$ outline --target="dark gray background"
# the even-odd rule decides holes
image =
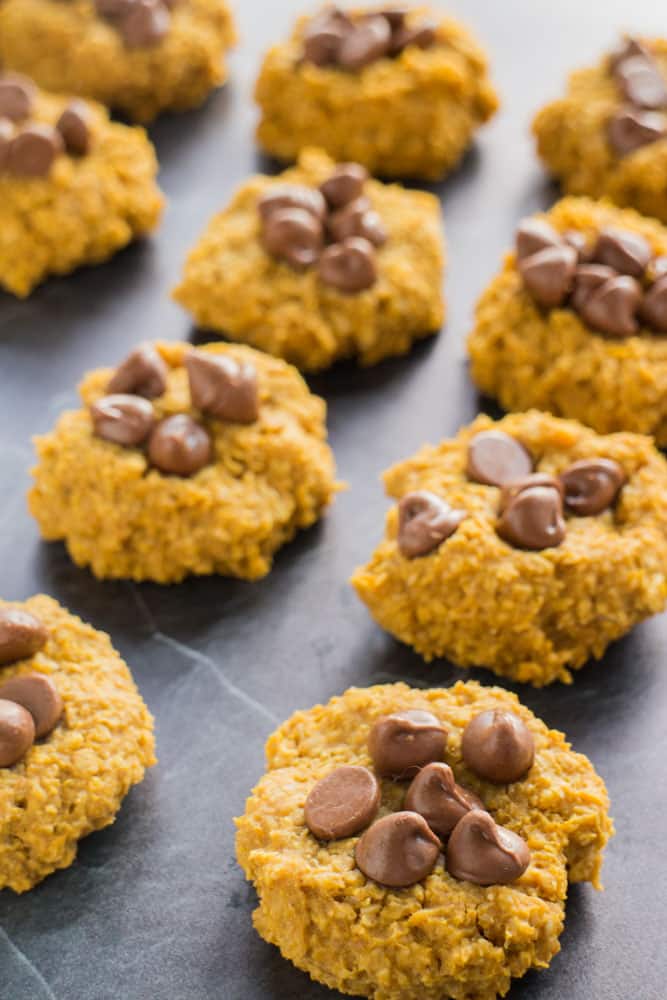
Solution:
[[[447,685],[464,674],[441,662],[430,666],[377,630],[345,581],[381,536],[387,503],[378,480],[381,469],[472,419],[481,404],[467,377],[463,345],[477,295],[495,270],[519,218],[556,197],[535,160],[527,127],[533,110],[562,90],[567,69],[597,58],[623,28],[664,34],[666,21],[656,0],[558,0],[457,0],[447,6],[469,22],[489,49],[504,107],[455,175],[436,189],[442,195],[451,260],[447,280],[449,319],[445,332],[404,359],[363,372],[345,364],[312,382],[329,401],[331,439],[342,476],[350,485],[323,522],[280,553],[271,576],[255,585],[222,579],[195,579],[174,588],[98,582],[71,564],[61,545],[42,545],[24,504],[32,456],[30,436],[49,428],[62,408],[76,405],[75,384],[86,369],[116,362],[141,338],[188,338],[190,322],[168,298],[186,252],[211,214],[224,204],[236,185],[260,165],[253,146],[251,88],[263,49],[287,31],[300,0],[250,0],[238,5],[242,43],[233,59],[231,84],[198,112],[163,119],[153,128],[170,208],[154,240],[127,250],[108,265],[50,282],[22,303],[0,294],[0,594],[18,600],[42,590],[111,635],[128,662],[157,721],[159,764],[130,795],[113,827],[82,842],[77,863],[24,896],[0,892],[0,1000],[322,1000],[335,994],[312,983],[257,937],[249,922],[254,898],[234,860],[232,819],[263,770],[263,742],[275,726],[293,712],[354,686],[399,679],[422,685]],[[556,686],[544,691],[514,687],[529,706],[592,758],[609,785],[618,832],[606,855],[604,895],[582,886],[572,889],[562,952],[548,972],[530,974],[510,992],[511,1000],[658,1000],[665,997],[667,903],[665,889],[667,676],[664,669],[667,623],[664,617],[649,621],[612,649],[603,664],[583,669],[572,687]],[[493,676],[479,670],[469,675],[491,684]]]

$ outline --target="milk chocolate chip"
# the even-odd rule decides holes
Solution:
[[[438,719],[429,712],[420,710],[406,710],[380,718],[373,726],[369,735],[368,747],[376,772],[382,777],[388,777],[397,780],[413,777],[420,768],[431,762],[440,760],[444,757],[447,735],[446,729]]]
[[[374,818],[380,805],[381,791],[378,781],[367,768],[356,766],[341,766],[316,783],[309,794],[304,807],[306,825],[318,839],[327,841],[348,838],[366,828]]]
[[[497,533],[505,541],[515,547],[528,550],[540,550],[561,545],[566,535],[562,499],[558,489],[550,485],[530,485],[520,491],[504,508],[500,514],[497,525]]]
[[[356,845],[355,858],[358,867],[366,877],[382,885],[398,888],[412,886],[433,872],[442,846],[422,816],[414,812],[403,811],[384,816],[367,829]]]
[[[89,152],[91,139],[90,126],[90,112],[87,104],[81,100],[73,100],[63,111],[57,122],[56,127],[63,139],[67,152],[76,156],[84,156]]]
[[[288,208],[298,208],[311,213],[316,219],[323,221],[327,213],[327,206],[323,196],[318,190],[303,185],[289,184],[284,184],[271,187],[260,199],[258,203],[258,208],[261,219],[265,222],[276,211]]]
[[[625,36],[619,48],[612,52],[609,58],[609,63],[611,71],[615,73],[618,67],[625,61],[635,56],[641,56],[650,59],[651,55],[649,51],[640,40],[631,36]]]
[[[361,237],[349,237],[342,242],[330,245],[322,254],[319,261],[319,275],[322,282],[344,293],[356,293],[370,288],[377,281],[377,269],[373,245],[368,240]]]
[[[267,252],[278,259],[283,260],[295,269],[305,269],[315,264],[320,256],[324,241],[322,223],[309,211],[299,208],[288,208],[273,210],[266,219],[262,234],[262,241]]]
[[[431,48],[437,40],[437,27],[434,21],[425,21],[419,24],[411,25],[404,25],[393,32],[391,37],[389,50],[392,55],[397,55],[404,51],[407,47],[413,45],[423,49]]]
[[[644,321],[651,327],[661,333],[667,333],[667,276],[662,276],[650,287],[645,296],[641,308],[641,314]]]
[[[160,396],[166,391],[168,367],[153,345],[148,343],[141,345],[131,352],[115,372],[106,389],[110,394],[121,393],[129,393],[152,399]]]
[[[127,447],[135,447],[145,442],[153,428],[155,421],[152,404],[144,398],[134,395],[114,394],[103,397],[90,406],[90,412],[95,435],[101,439]]]
[[[253,365],[247,362],[241,363],[230,357],[210,355],[200,351],[191,350],[186,357],[185,364],[188,374],[192,401],[195,407],[220,419],[240,423],[252,423],[258,419],[259,403],[257,372]]]
[[[499,513],[502,513],[523,491],[536,487],[541,487],[554,489],[563,500],[564,494],[564,489],[560,480],[546,473],[533,473],[521,479],[510,483],[501,488],[499,507]]]
[[[8,74],[0,77],[0,118],[6,118],[16,122],[22,121],[30,115],[34,103],[35,89],[33,84],[28,78],[15,74]]]
[[[652,256],[651,248],[648,242],[638,234],[612,227],[606,227],[600,233],[593,254],[593,261],[610,267],[621,274],[641,279]]]
[[[637,335],[639,328],[636,316],[642,299],[642,289],[636,279],[626,275],[622,275],[610,279],[596,289],[585,299],[580,311],[582,319],[595,330],[613,337],[623,338]]]
[[[519,259],[519,270],[526,288],[538,304],[547,308],[555,308],[562,304],[571,289],[578,257],[576,251],[570,246],[564,244],[554,247],[547,247],[529,256]]]
[[[527,218],[522,221],[518,228],[516,236],[516,248],[518,260],[528,257],[544,249],[562,246],[562,239],[560,235],[546,220],[537,218]]]
[[[591,516],[599,514],[614,504],[622,487],[628,480],[621,466],[613,460],[602,458],[578,460],[560,475],[564,490],[566,507],[577,516]]]
[[[10,145],[14,132],[12,124],[9,119],[0,117],[0,172],[6,169]]]
[[[438,547],[457,530],[458,526],[466,516],[465,512],[451,508],[447,502],[429,491],[416,491],[403,497],[398,506],[399,527],[398,532],[398,545],[401,552],[407,559],[426,555]]]
[[[535,752],[534,737],[523,721],[513,713],[501,710],[488,710],[474,717],[464,730],[461,748],[464,762],[477,775],[493,783],[502,784],[512,783],[523,778],[533,765]]]
[[[496,430],[479,432],[469,443],[467,457],[467,475],[473,481],[487,485],[501,486],[524,477],[532,472],[533,463],[530,455],[521,443],[504,432]]]
[[[63,708],[62,699],[52,679],[42,674],[17,675],[0,686],[0,701],[4,700],[17,703],[29,712],[33,720],[36,740],[45,736],[53,730],[62,716]]]
[[[444,838],[449,835],[462,817],[472,809],[485,809],[482,801],[472,792],[465,789],[456,783],[452,770],[446,763],[436,762],[425,766],[413,780],[408,790],[404,804],[405,809],[419,813],[438,836]]]
[[[455,878],[484,886],[499,884],[509,884],[515,881],[526,871],[531,859],[530,851],[524,839],[506,828],[497,825],[488,813],[478,810],[473,810],[465,815],[456,826],[448,842],[446,858],[447,871]]]
[[[311,20],[304,34],[303,43],[304,60],[318,66],[327,66],[337,64],[340,48],[344,37],[353,27],[348,17],[336,8],[322,13]]]
[[[612,268],[599,264],[582,264],[576,269],[574,285],[571,302],[573,308],[577,311],[581,311],[585,303],[594,291],[610,279],[616,277],[616,273]]]
[[[330,176],[320,186],[320,191],[328,204],[333,209],[339,209],[351,202],[356,201],[363,193],[363,189],[369,175],[365,167],[355,163],[343,163],[338,165]]]
[[[391,40],[391,29],[389,23],[385,17],[378,15],[368,17],[355,23],[349,31],[345,33],[338,51],[338,63],[342,68],[353,71],[359,70],[388,54]]]
[[[362,196],[333,214],[329,219],[328,225],[332,238],[337,242],[342,242],[349,237],[363,237],[375,246],[380,247],[387,241],[387,233],[383,223],[378,213],[372,209],[368,200]]]
[[[632,108],[623,108],[614,114],[608,124],[608,136],[611,147],[617,155],[624,156],[632,153],[638,149],[661,139],[665,136],[667,130],[663,114],[654,112],[637,110]]]
[[[0,665],[6,665],[31,657],[43,648],[48,638],[48,631],[46,627],[37,617],[22,609],[9,606],[0,609]]]
[[[39,124],[31,124],[22,129],[11,141],[7,155],[7,169],[17,176],[33,178],[44,177],[48,175],[58,154],[64,150],[64,144],[59,132],[50,126]]]
[[[637,107],[652,110],[657,110],[667,107],[667,85],[659,67],[652,57],[643,55],[637,55],[625,59],[616,67],[615,76],[624,95],[630,103]]]
[[[169,11],[161,0],[134,0],[130,7],[120,17],[118,26],[126,47],[130,49],[151,47],[160,43],[169,30],[171,19]]]
[[[161,421],[154,429],[149,439],[148,452],[151,463],[162,472],[183,477],[191,476],[200,470],[210,461],[212,450],[211,440],[206,430],[186,414],[177,414]]]
[[[35,728],[32,716],[24,707],[12,701],[6,700],[0,700],[0,768],[11,767],[19,761],[33,744],[35,739]]]

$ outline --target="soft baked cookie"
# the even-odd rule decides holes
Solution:
[[[463,25],[427,7],[400,8],[389,5],[344,13],[336,8],[326,8],[316,16],[300,18],[290,39],[271,48],[265,57],[254,93],[262,114],[256,137],[264,150],[280,159],[292,162],[306,146],[320,146],[336,159],[357,161],[379,176],[438,179],[457,165],[476,131],[497,109],[498,99],[487,73],[487,59],[483,50]]]
[[[157,163],[154,149],[143,130],[112,122],[101,105],[49,94],[38,90],[28,78],[12,74],[0,75],[0,287],[22,298],[49,275],[63,275],[82,265],[100,263],[131,242],[157,227],[164,199],[156,183]]]
[[[255,788],[238,823],[237,858],[260,897],[253,919],[257,932],[314,979],[344,993],[382,1000],[441,1000],[445,998],[493,1000],[531,968],[545,968],[559,949],[568,883],[588,881],[598,888],[603,848],[613,831],[606,788],[587,758],[572,751],[561,732],[550,730],[509,692],[461,682],[448,690],[414,690],[403,683],[350,690],[326,704],[294,715],[271,736],[267,745],[267,772]]]
[[[571,682],[571,670],[581,667],[590,657],[601,657],[608,644],[648,616],[662,611],[667,600],[667,464],[648,438],[625,433],[602,437],[581,425],[534,411],[509,416],[496,423],[482,415],[453,439],[422,448],[415,456],[390,468],[384,477],[386,491],[400,503],[388,512],[385,537],[366,566],[357,570],[351,582],[379,624],[428,659],[443,655],[459,666],[484,666],[501,675],[540,686],[556,680]]]
[[[508,411],[535,407],[578,419],[602,433],[619,430],[653,434],[659,445],[667,445],[667,230],[658,223],[606,203],[566,197],[546,214],[527,219],[518,227],[516,252],[506,255],[501,273],[488,285],[477,306],[475,327],[468,340],[472,377],[482,391],[496,398]]]
[[[301,155],[298,166],[277,177],[255,176],[241,187],[226,210],[215,216],[186,261],[182,283],[174,290],[174,298],[192,313],[198,324],[288,360],[303,370],[319,370],[344,357],[356,357],[362,365],[374,364],[385,357],[407,353],[415,340],[439,331],[445,315],[442,288],[444,256],[440,206],[435,196],[368,179],[365,169],[358,164],[335,164],[322,152],[308,149]]]
[[[80,387],[85,408],[65,413],[52,432],[36,440],[38,461],[28,502],[45,540],[64,540],[72,559],[101,578],[115,577],[171,583],[191,574],[221,574],[256,580],[269,572],[274,552],[301,530],[318,520],[336,489],[333,455],[326,442],[325,403],[310,393],[298,373],[283,362],[241,346],[211,345],[196,350],[183,343],[141,345],[116,369],[99,369],[88,374]]]
[[[616,51],[604,56],[598,65],[571,73],[565,97],[548,104],[538,113],[533,123],[539,154],[549,169],[570,194],[608,197],[619,205],[628,206],[667,222],[667,38],[641,39],[626,38]]]
[[[0,0],[0,65],[30,75],[48,90],[74,93],[97,100],[141,122],[149,122],[164,110],[182,111],[200,104],[211,91],[226,80],[225,52],[237,39],[227,0]]]
[[[0,889],[10,888],[19,893],[27,891],[52,872],[73,864],[79,839],[112,823],[128,790],[143,779],[146,769],[155,763],[153,721],[122,659],[112,646],[109,637],[88,625],[42,594],[22,603],[0,602]]]

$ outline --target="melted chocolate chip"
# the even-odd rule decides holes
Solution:
[[[522,838],[506,828],[497,825],[488,813],[478,810],[473,810],[465,815],[456,826],[447,844],[446,863],[448,872],[455,878],[484,886],[499,884],[509,884],[517,880],[525,871],[530,863],[531,858],[528,846]]]
[[[530,256],[544,249],[562,246],[562,237],[546,220],[532,217],[523,220],[518,228],[516,236],[516,246],[517,258],[520,260]]]
[[[662,276],[649,289],[645,295],[641,308],[642,319],[651,327],[661,333],[667,333],[667,276]]]
[[[328,204],[333,209],[339,209],[362,196],[364,187],[369,175],[367,169],[359,164],[353,163],[342,163],[337,166],[329,177],[320,186],[320,191]]]
[[[101,439],[127,447],[135,447],[144,443],[152,431],[155,421],[152,404],[147,400],[139,396],[118,394],[103,397],[90,406],[90,412],[95,435]]]
[[[0,665],[7,665],[33,656],[42,649],[46,642],[49,634],[47,628],[37,617],[22,609],[9,606],[0,609]]]
[[[571,302],[572,307],[577,311],[581,311],[585,303],[589,299],[593,292],[607,281],[615,277],[616,273],[612,268],[599,264],[582,264],[576,269],[574,285]]]
[[[308,211],[298,208],[283,208],[271,212],[265,222],[262,234],[263,245],[269,254],[297,269],[306,269],[318,261],[323,247],[324,237],[322,223]]]
[[[652,252],[649,244],[643,237],[638,234],[613,227],[605,227],[600,233],[593,254],[593,262],[611,267],[620,274],[638,278],[642,277],[652,257]]]
[[[667,129],[663,114],[649,111],[642,111],[631,108],[622,108],[613,115],[608,124],[608,137],[611,147],[618,156],[629,155],[644,146],[660,140],[665,136]]]
[[[49,173],[57,156],[64,150],[64,144],[59,132],[50,126],[39,124],[32,124],[23,128],[11,141],[7,155],[7,169],[18,177],[37,178],[46,177]]]
[[[35,739],[43,738],[53,730],[62,716],[63,708],[62,699],[52,679],[44,674],[17,675],[0,685],[0,700],[10,701],[20,705],[29,712],[33,719]]]
[[[323,196],[318,190],[303,185],[287,184],[273,186],[259,199],[258,208],[261,219],[265,222],[276,211],[289,208],[298,208],[310,213],[318,220],[323,221],[327,213],[327,206]]]
[[[118,368],[108,384],[107,390],[110,394],[121,393],[127,393],[142,396],[151,400],[160,396],[166,391],[168,367],[156,349],[149,343],[140,346],[133,350]]]
[[[570,246],[563,244],[559,246],[547,247],[529,256],[519,260],[519,269],[525,286],[535,301],[544,308],[554,308],[563,304],[572,286],[578,258],[576,251]]]
[[[0,700],[0,768],[11,767],[19,761],[33,744],[35,739],[35,728],[32,716],[24,707],[12,701],[6,700]]]
[[[311,832],[319,839],[327,841],[341,839],[355,835],[368,826],[374,818],[380,805],[381,791],[378,781],[367,768],[355,766],[341,766],[316,783],[308,795],[304,809],[306,823]]]
[[[247,424],[257,421],[259,411],[259,398],[257,372],[254,366],[247,362],[241,363],[230,357],[213,355],[192,349],[186,357],[185,364],[188,373],[192,402],[198,409],[222,420]]]
[[[406,710],[380,718],[373,726],[369,735],[368,747],[376,772],[382,777],[387,777],[399,780],[413,777],[419,769],[429,763],[442,759],[445,751],[447,735],[446,729],[438,719],[429,712],[420,710]]]
[[[462,520],[466,517],[466,512],[451,508],[448,503],[429,491],[416,491],[403,497],[398,506],[399,525],[398,530],[398,545],[401,552],[406,558],[414,558],[427,555],[438,547],[448,538],[454,534]]]
[[[529,486],[519,492],[505,507],[500,514],[497,525],[497,533],[506,542],[517,548],[536,551],[558,546],[564,541],[566,534],[562,500],[558,490],[550,486],[539,486]]]
[[[390,814],[378,820],[366,830],[356,845],[355,858],[357,865],[365,876],[382,885],[399,888],[414,885],[430,874],[436,865],[441,848],[440,842],[423,818],[418,813],[405,811]]]
[[[73,100],[63,111],[57,122],[56,127],[63,139],[67,152],[76,156],[84,156],[89,152],[91,140],[90,123],[90,111],[88,105],[83,100]]]
[[[546,473],[532,473],[519,480],[511,482],[501,488],[499,507],[499,513],[502,513],[523,491],[536,487],[541,487],[554,489],[559,495],[561,499],[564,497],[564,490],[560,480]]]
[[[636,315],[642,299],[642,289],[636,279],[626,275],[622,275],[610,279],[596,289],[584,302],[581,308],[581,318],[593,329],[613,337],[623,338],[637,335],[639,328]]]
[[[591,516],[596,515],[612,506],[616,501],[620,491],[627,480],[624,470],[616,461],[603,458],[579,460],[561,474],[566,506],[571,512],[579,516]]]
[[[408,790],[405,801],[405,809],[419,813],[425,819],[429,826],[439,837],[446,838],[464,815],[472,809],[485,809],[482,801],[472,792],[457,784],[451,768],[446,763],[436,762],[425,766],[413,780]]]
[[[491,430],[478,433],[469,443],[467,457],[467,475],[473,481],[487,485],[501,486],[524,477],[532,472],[533,464],[531,457],[522,444],[510,435],[498,430]]]
[[[464,762],[477,775],[495,784],[505,784],[518,781],[525,777],[534,762],[535,748],[534,737],[524,722],[515,714],[501,710],[488,710],[474,717],[464,730],[461,748]]]
[[[391,29],[389,23],[385,17],[379,15],[368,17],[353,24],[352,28],[343,37],[338,52],[338,63],[340,67],[352,71],[360,70],[388,54],[391,40]]]
[[[151,463],[163,473],[186,477],[193,475],[207,465],[211,458],[212,444],[207,431],[187,414],[177,414],[161,421],[154,429],[149,439],[148,452]]]
[[[616,67],[615,75],[622,92],[628,101],[636,107],[652,110],[657,110],[667,107],[667,84],[657,64],[651,56],[637,55],[625,59]]]
[[[0,77],[0,117],[16,122],[24,121],[30,114],[34,105],[35,89],[33,84],[28,78],[15,74],[8,74]]]
[[[118,27],[126,47],[130,49],[152,47],[160,43],[169,31],[171,17],[168,8],[159,0],[134,0],[130,7],[119,18]]]
[[[377,269],[373,245],[367,240],[361,237],[349,237],[341,243],[332,244],[324,250],[319,261],[319,275],[322,282],[344,293],[351,294],[366,290],[374,285],[377,279]]]

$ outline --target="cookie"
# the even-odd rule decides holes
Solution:
[[[648,438],[626,433],[602,436],[579,424],[534,411],[511,415],[496,423],[482,415],[453,439],[422,448],[415,456],[389,469],[384,476],[386,490],[399,504],[388,512],[385,537],[365,567],[356,570],[351,582],[378,624],[426,658],[445,657],[461,667],[485,666],[499,675],[541,686],[557,680],[571,682],[572,672],[591,658],[600,658],[608,646],[644,618],[662,611],[667,600],[667,513],[663,500],[667,486],[667,464]]]
[[[240,188],[227,208],[215,217],[188,257],[181,282],[173,294],[203,328],[212,329],[282,358],[307,371],[321,370],[341,358],[353,357],[366,366],[387,357],[407,353],[414,341],[440,330],[444,315],[442,280],[444,252],[439,201],[432,195],[370,180],[361,164],[334,164],[322,151],[308,150],[302,154],[298,166],[275,178],[255,176]]]
[[[241,346],[211,345],[196,350],[185,344],[140,345],[117,369],[100,369],[88,374],[81,385],[83,409],[65,413],[52,432],[35,440],[39,458],[28,503],[45,539],[64,541],[73,560],[100,578],[126,578],[171,583],[193,574],[221,574],[256,580],[269,572],[274,552],[301,530],[317,522],[336,489],[333,456],[326,442],[325,402],[310,393],[298,373],[283,362]]]
[[[0,5],[0,62],[5,68],[28,74],[47,90],[73,93],[99,101],[140,122],[151,122],[162,110],[181,111],[200,105],[210,92],[226,80],[225,53],[237,40],[231,12],[226,0],[67,0],[4,0]]]
[[[625,37],[615,51],[605,55],[596,66],[575,71],[570,77],[565,97],[545,105],[532,123],[539,154],[547,167],[569,194],[608,198],[621,206],[627,206],[667,222],[667,39]]]
[[[112,823],[130,787],[142,781],[146,769],[155,763],[152,719],[125,664],[107,637],[71,614],[52,599],[41,594],[22,603],[0,602],[0,889],[10,888],[19,893],[30,890],[49,874],[73,864],[79,839]]]
[[[258,933],[312,978],[342,992],[382,1000],[438,1000],[448,997],[494,1000],[531,968],[545,968],[559,949],[568,883],[589,881],[598,888],[603,848],[613,831],[606,788],[587,758],[573,751],[561,733],[550,729],[508,692],[470,682],[449,689],[415,690],[402,683],[350,690],[330,702],[296,714],[271,736],[267,745],[267,771],[254,790],[237,825],[237,858],[260,899],[253,920]],[[506,783],[507,766],[514,765],[514,781]],[[399,766],[399,775],[384,775]]]
[[[515,252],[506,256],[500,274],[491,281],[477,305],[475,326],[468,340],[472,378],[483,392],[497,399],[506,410],[520,410],[535,407],[579,420],[602,433],[624,430],[653,435],[661,447],[667,442],[667,228],[630,210],[583,198],[564,198],[550,212],[524,220],[517,231]]]
[[[83,265],[100,263],[137,238],[143,237],[159,224],[164,199],[156,183],[157,161],[153,147],[142,129],[111,122],[105,109],[89,101],[46,94],[38,89],[29,78],[14,74],[0,75],[0,281],[0,287],[23,299],[49,275],[64,275]],[[6,7],[0,4],[0,24]]]
[[[336,8],[326,8],[314,17],[301,17],[288,41],[273,46],[265,57],[254,93],[262,114],[256,137],[262,149],[281,160],[293,162],[304,148],[318,145],[338,161],[358,161],[372,173],[387,177],[411,177],[436,180],[457,166],[478,128],[494,115],[499,101],[488,76],[486,54],[464,26],[426,7],[390,11],[379,7],[344,13]]]

